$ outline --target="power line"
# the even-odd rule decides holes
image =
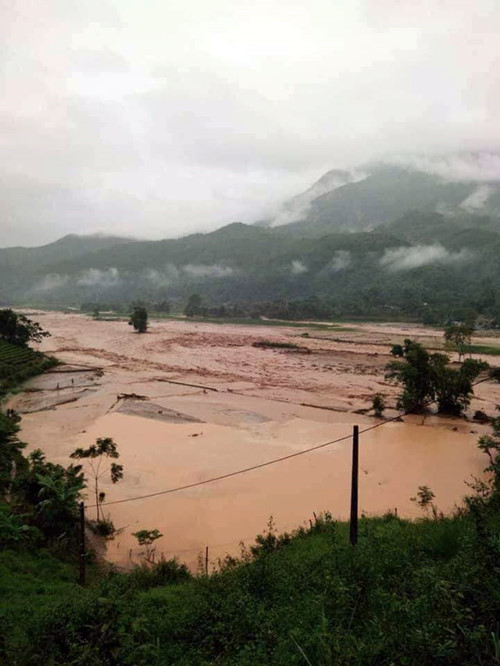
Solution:
[[[228,473],[193,483],[152,493],[125,499],[102,503],[98,506],[108,506],[160,496],[198,487],[229,478],[285,461],[332,445],[352,438],[352,433],[333,440],[284,456]],[[396,416],[376,424],[363,429],[359,431],[360,435],[378,428],[392,422],[398,421],[412,412],[406,411]],[[490,379],[489,376],[471,385],[474,387]],[[422,406],[427,407],[437,401],[431,400],[426,403]],[[86,508],[94,508],[98,505],[94,504],[92,505],[86,505]]]

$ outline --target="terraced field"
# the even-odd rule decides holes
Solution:
[[[20,347],[0,339],[0,395],[6,392],[8,388],[32,376],[40,373],[47,368],[55,364],[55,360],[47,357],[40,352],[36,352],[29,348]]]

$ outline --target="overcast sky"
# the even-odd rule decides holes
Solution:
[[[499,148],[500,1],[493,0],[157,0],[0,0],[0,230],[0,246],[38,244],[52,241],[67,233],[107,233],[159,238],[212,229],[235,220],[251,221],[272,213],[279,201],[304,189],[329,168],[351,166],[395,152],[442,153]]]

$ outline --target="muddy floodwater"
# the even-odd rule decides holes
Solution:
[[[100,437],[112,437],[117,444],[125,478],[115,485],[103,478],[102,489],[111,505],[103,507],[119,531],[106,545],[105,558],[125,568],[142,559],[133,531],[157,528],[164,535],[157,543],[157,555],[176,556],[194,568],[208,545],[211,563],[228,553],[238,555],[241,541],[251,543],[272,515],[278,531],[294,529],[321,511],[328,510],[336,517],[347,518],[349,509],[351,450],[350,438],[280,463],[193,488],[137,501],[119,501],[192,484],[304,450],[312,446],[351,435],[355,423],[362,430],[382,422],[365,413],[375,392],[383,393],[388,403],[387,417],[395,416],[396,387],[387,384],[383,376],[391,345],[409,336],[439,347],[442,333],[407,325],[352,325],[317,328],[205,324],[172,320],[153,321],[147,335],[134,334],[125,321],[96,321],[78,314],[37,313],[36,318],[53,336],[42,343],[43,349],[54,354],[66,364],[27,382],[24,392],[12,397],[9,405],[22,412],[22,435],[30,450],[41,448],[50,459],[65,465],[76,446],[87,446]],[[467,492],[471,475],[481,476],[487,460],[476,448],[477,437],[489,429],[468,419],[445,419],[432,416],[406,418],[360,434],[360,509],[369,516],[397,509],[399,515],[413,518],[422,514],[411,500],[420,485],[431,486],[440,510],[450,512]],[[500,399],[500,384],[486,382],[477,387],[469,416],[478,408],[493,416]],[[295,342],[302,352],[253,347],[254,342],[263,340]],[[499,338],[486,338],[488,345],[500,344]],[[495,366],[499,357],[484,358]],[[90,493],[86,503],[94,504]],[[90,519],[96,510],[88,508]]]

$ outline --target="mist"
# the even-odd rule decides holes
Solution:
[[[451,264],[459,262],[465,262],[471,260],[473,255],[470,251],[464,248],[457,252],[451,252],[438,243],[430,245],[420,245],[412,247],[405,247],[386,249],[380,260],[380,264],[388,270],[394,272],[401,271],[405,271],[436,263],[447,264]]]
[[[499,56],[500,5],[490,0],[467,3],[423,1],[412,5],[393,2],[312,0],[307,6],[297,0],[281,5],[257,0],[249,5],[222,0],[160,3],[110,0],[90,0],[83,5],[47,0],[42,7],[18,0],[2,3],[0,123],[3,139],[0,155],[0,246],[44,244],[70,233],[101,233],[156,239],[212,230],[234,221],[274,220],[274,225],[299,219],[310,204],[309,195],[285,204],[331,169],[353,170],[367,162],[383,159],[413,164],[451,179],[468,178],[485,184],[499,177],[500,127],[496,119],[500,96],[495,74]]]

